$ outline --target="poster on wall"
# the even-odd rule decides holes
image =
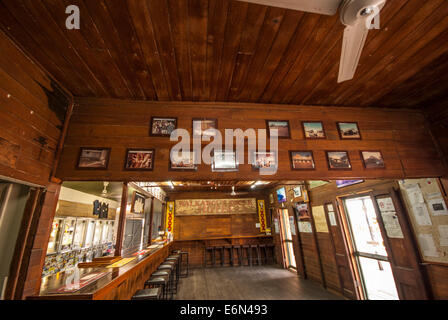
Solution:
[[[141,194],[134,191],[132,199],[131,209],[131,213],[142,214],[144,213],[145,206],[145,202],[146,198]]]
[[[316,207],[312,207],[312,212],[316,229],[316,232],[320,232],[327,233],[329,232],[326,219],[325,214],[324,206],[314,206]]]
[[[384,226],[386,230],[386,233],[389,238],[398,238],[402,239],[404,238],[401,227],[399,223],[398,217],[396,213],[392,198],[387,197],[385,198],[381,198],[377,199],[377,203],[381,214]]]
[[[279,227],[279,223],[278,218],[274,218],[274,223],[275,233],[278,234],[280,233]]]
[[[298,224],[299,232],[304,233],[312,233],[312,227],[310,222],[306,221],[299,221]]]
[[[289,221],[291,233],[292,236],[295,236],[296,235],[296,231],[294,218],[293,216],[289,216]]]
[[[293,188],[294,194],[294,198],[301,197],[302,195],[302,191],[301,186],[298,186]]]
[[[332,226],[337,226],[337,220],[336,222],[335,212],[333,211],[328,211],[328,215],[330,224]]]
[[[446,215],[448,215],[448,212],[447,207],[443,198],[438,198],[434,199],[428,200],[428,205],[430,209],[433,216]]]
[[[265,231],[266,233],[266,219],[265,204],[264,200],[257,200],[258,208],[259,220],[259,224],[260,232],[264,233]]]
[[[199,199],[177,200],[175,201],[176,209],[175,216],[208,215],[251,214],[257,213],[257,204],[255,198],[243,198],[241,199]]]
[[[173,233],[174,225],[174,211],[175,203],[173,202],[167,202],[166,207],[166,228],[167,232],[169,232]]]
[[[434,239],[432,235],[430,234],[418,234],[418,239],[420,246],[423,255],[427,257],[439,257],[440,255],[435,245]]]
[[[304,203],[300,204],[298,202],[295,206],[296,211],[297,209],[298,220],[306,220],[311,218],[308,207],[308,204]]]

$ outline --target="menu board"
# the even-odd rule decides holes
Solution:
[[[408,179],[399,181],[400,189],[403,196],[406,207],[410,217],[412,227],[415,232],[421,255],[424,261],[448,263],[448,212],[446,199],[441,190],[436,179],[432,178],[426,178],[424,179]]]
[[[243,199],[199,199],[177,200],[175,202],[175,216],[209,215],[218,215],[241,214],[257,214],[257,206],[255,198],[245,198]]]

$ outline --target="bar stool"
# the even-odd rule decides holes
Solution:
[[[234,245],[232,249],[232,253],[235,248],[237,250],[237,254],[236,258],[238,259],[238,266],[242,266],[242,254],[241,245]],[[233,265],[235,265],[234,263],[233,261]]]
[[[225,253],[228,252],[229,254],[229,266],[233,266],[233,250],[231,245],[228,245],[224,246],[224,251],[223,258],[225,258]],[[224,262],[224,259],[223,260]]]
[[[219,251],[220,255],[219,253],[220,258],[221,266],[224,266],[224,247],[222,246],[215,246],[215,250],[214,251],[216,256],[216,251]],[[216,259],[215,257],[215,261],[216,263]],[[214,265],[215,267],[215,264]]]
[[[247,262],[247,266],[251,266],[251,253],[250,246],[248,245],[243,245],[242,248],[242,258],[246,260]],[[243,265],[245,265],[243,260],[242,266]],[[247,255],[244,255],[245,254]]]
[[[174,276],[176,284],[176,291],[177,293],[177,288],[180,276],[179,269],[179,262],[177,261],[171,261],[165,260],[161,265],[161,266],[168,265],[172,265],[174,268],[173,273],[174,271]]]
[[[146,281],[144,285],[144,289],[147,289],[156,288],[160,287],[162,291],[162,299],[164,300],[168,300],[168,287],[169,279],[168,277],[158,276],[153,276],[148,280]]]
[[[180,254],[180,265],[181,267],[179,272],[181,278],[187,278],[190,268],[190,260],[189,256],[188,251],[181,251]]]
[[[158,268],[159,271],[164,271],[169,270],[171,271],[170,276],[172,292],[177,293],[177,287],[178,285],[176,277],[175,264],[163,263]]]
[[[254,245],[250,245],[250,250],[252,254],[253,252],[252,261],[252,265],[257,265],[255,264],[261,265],[261,263],[260,254],[259,247],[260,246],[252,244]]]
[[[152,273],[151,277],[166,277],[168,280],[167,293],[170,293],[172,299],[174,292],[174,283],[172,275],[172,271],[169,269],[164,269],[162,270],[158,270],[153,273]]]
[[[165,262],[172,262],[176,263],[176,276],[178,280],[181,276],[181,256],[179,255],[174,255],[167,257],[165,260]]]
[[[266,246],[268,254],[267,260],[268,262],[268,264],[274,264],[276,263],[275,250],[275,245],[273,244],[267,244]]]
[[[266,263],[267,265],[267,251],[266,244],[260,244],[259,247],[259,249],[261,257],[261,264],[265,265]]]
[[[162,291],[160,287],[156,287],[158,288],[144,289],[139,290],[132,296],[131,300],[160,300],[160,299],[162,295]]]
[[[215,256],[214,247],[207,247],[205,248],[204,259],[204,267],[207,267],[207,257],[209,253],[211,260],[211,266],[214,266],[215,264]]]

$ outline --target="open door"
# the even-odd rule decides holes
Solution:
[[[385,193],[379,192],[369,194],[374,200],[374,205],[380,228],[383,235],[384,243],[389,254],[390,261],[398,293],[400,299],[413,300],[417,300],[430,299],[431,295],[420,267],[419,262],[418,251],[414,241],[404,208],[397,192],[392,188]]]
[[[295,255],[294,252],[293,241],[289,216],[288,209],[279,209],[280,221],[280,227],[281,231],[280,234],[281,244],[283,256],[284,267],[288,269],[291,268],[295,270],[297,268]],[[291,226],[294,228],[296,226]]]

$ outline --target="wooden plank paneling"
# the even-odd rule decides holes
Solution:
[[[448,53],[448,3],[443,0],[413,1],[403,0],[388,1],[381,12],[380,30],[370,30],[354,79],[340,84],[336,82],[339,65],[343,28],[338,15],[329,16],[265,6],[233,0],[113,0],[109,1],[67,0],[4,0],[0,5],[0,27],[19,43],[76,96],[93,96],[107,98],[194,101],[226,101],[344,106],[419,107],[432,101],[434,94],[447,103],[446,81],[435,81],[438,75],[447,75],[447,64],[437,62]],[[78,5],[81,12],[81,30],[67,30],[65,26],[65,7],[71,4]]]
[[[279,171],[274,175],[266,178],[270,180],[352,178],[395,178],[440,176],[445,172],[435,147],[430,141],[421,139],[430,135],[423,114],[417,111],[399,111],[372,108],[361,110],[354,108],[342,108],[272,105],[216,103],[191,103],[127,101],[104,99],[77,99],[77,104],[73,114],[57,176],[63,180],[107,180],[166,181],[168,176],[172,180],[253,180],[260,180],[260,175],[247,164],[240,165],[239,172],[212,173],[209,165],[201,164],[197,172],[174,172],[168,170],[170,148],[176,144],[167,138],[149,136],[150,118],[154,116],[164,115],[178,117],[178,127],[191,131],[191,119],[206,114],[211,114],[218,119],[219,129],[224,134],[224,128],[266,129],[265,119],[289,119],[291,128],[291,139],[280,139],[279,144]],[[112,149],[109,170],[103,171],[75,170],[80,147],[108,147]],[[126,148],[156,148],[155,170],[150,172],[130,172],[122,170]],[[291,170],[288,150],[313,150],[317,170],[299,172]],[[348,150],[353,170],[341,171],[328,170],[325,150]],[[359,150],[381,150],[386,164],[386,170],[365,170],[360,157]],[[318,120],[323,121],[328,139],[314,140],[304,140],[301,121]],[[340,140],[336,126],[336,121],[357,121],[363,137],[363,140]]]

